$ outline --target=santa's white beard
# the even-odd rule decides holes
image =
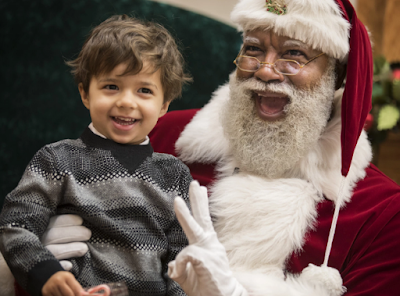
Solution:
[[[225,134],[229,141],[231,151],[241,171],[245,171],[272,178],[289,177],[290,171],[299,161],[317,142],[330,116],[335,89],[335,81],[334,60],[330,60],[328,68],[317,84],[308,89],[296,89],[293,85],[286,83],[266,83],[252,78],[244,80],[237,80],[235,73],[230,76],[230,100],[222,112],[221,119]],[[257,114],[253,96],[254,91],[270,91],[287,95],[291,102],[284,107],[285,118],[275,121],[263,121]]]

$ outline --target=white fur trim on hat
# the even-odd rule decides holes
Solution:
[[[347,60],[347,55],[349,51],[349,35],[350,25],[348,21],[343,17],[340,9],[334,0],[285,0],[287,11],[285,15],[278,15],[267,11],[266,0],[239,0],[231,14],[232,21],[238,26],[238,30],[246,32],[257,28],[270,29],[280,35],[285,36],[299,40],[311,46],[315,49],[320,50],[330,56],[343,61]]]

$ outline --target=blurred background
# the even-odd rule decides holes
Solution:
[[[81,103],[77,87],[64,62],[76,57],[87,35],[92,28],[113,14],[125,14],[161,23],[173,34],[178,41],[187,63],[187,69],[194,78],[194,82],[185,88],[181,99],[172,103],[169,110],[200,108],[208,101],[212,92],[220,85],[227,81],[229,73],[234,70],[233,61],[241,45],[241,36],[231,24],[229,15],[237,0],[168,0],[160,1],[138,0],[0,0],[0,19],[1,99],[0,120],[0,209],[6,194],[15,188],[26,166],[36,151],[46,144],[67,138],[77,138],[90,122],[89,114]],[[400,184],[400,141],[398,129],[400,75],[396,74],[400,59],[398,40],[389,36],[388,32],[400,32],[400,26],[396,23],[400,10],[400,0],[353,0],[360,17],[368,26],[374,39],[375,73],[373,108],[366,127],[374,147],[374,163],[394,180]]]

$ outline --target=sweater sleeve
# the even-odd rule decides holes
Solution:
[[[165,262],[163,262],[163,274],[166,279],[167,283],[167,296],[178,295],[186,295],[181,288],[176,282],[169,278],[168,273],[168,263],[174,259],[180,251],[188,245],[188,241],[184,232],[175,215],[168,232],[166,234],[169,242],[168,251]],[[190,209],[189,195],[188,195],[190,183],[192,180],[189,169],[182,163],[178,160],[178,168],[180,168],[180,174],[178,180],[178,188],[177,192],[180,197],[186,202]]]
[[[56,208],[62,192],[62,179],[56,167],[53,155],[50,148],[46,147],[39,150],[28,165],[17,187],[10,193],[6,197],[5,202],[0,217],[0,249],[17,282],[28,292],[33,296],[41,295],[41,290],[43,286],[54,273],[63,270],[57,259],[41,244],[40,238],[46,229],[51,216],[55,214]]]

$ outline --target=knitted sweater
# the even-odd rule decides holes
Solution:
[[[186,237],[174,214],[173,201],[177,195],[188,201],[188,188],[191,178],[188,168],[173,156],[155,153],[150,145],[122,145],[95,135],[87,128],[78,140],[65,140],[45,146],[37,152],[29,164],[17,188],[8,194],[0,217],[0,250],[19,284],[32,295],[41,295],[41,290],[48,278],[58,271],[63,270],[58,261],[40,242],[40,238],[46,229],[51,216],[62,214],[77,214],[84,219],[84,225],[92,231],[92,236],[88,243],[89,251],[84,257],[71,259],[73,266],[71,271],[83,287],[93,286],[103,283],[124,281],[128,286],[130,295],[184,295],[180,287],[167,276],[167,265],[187,243]]]

